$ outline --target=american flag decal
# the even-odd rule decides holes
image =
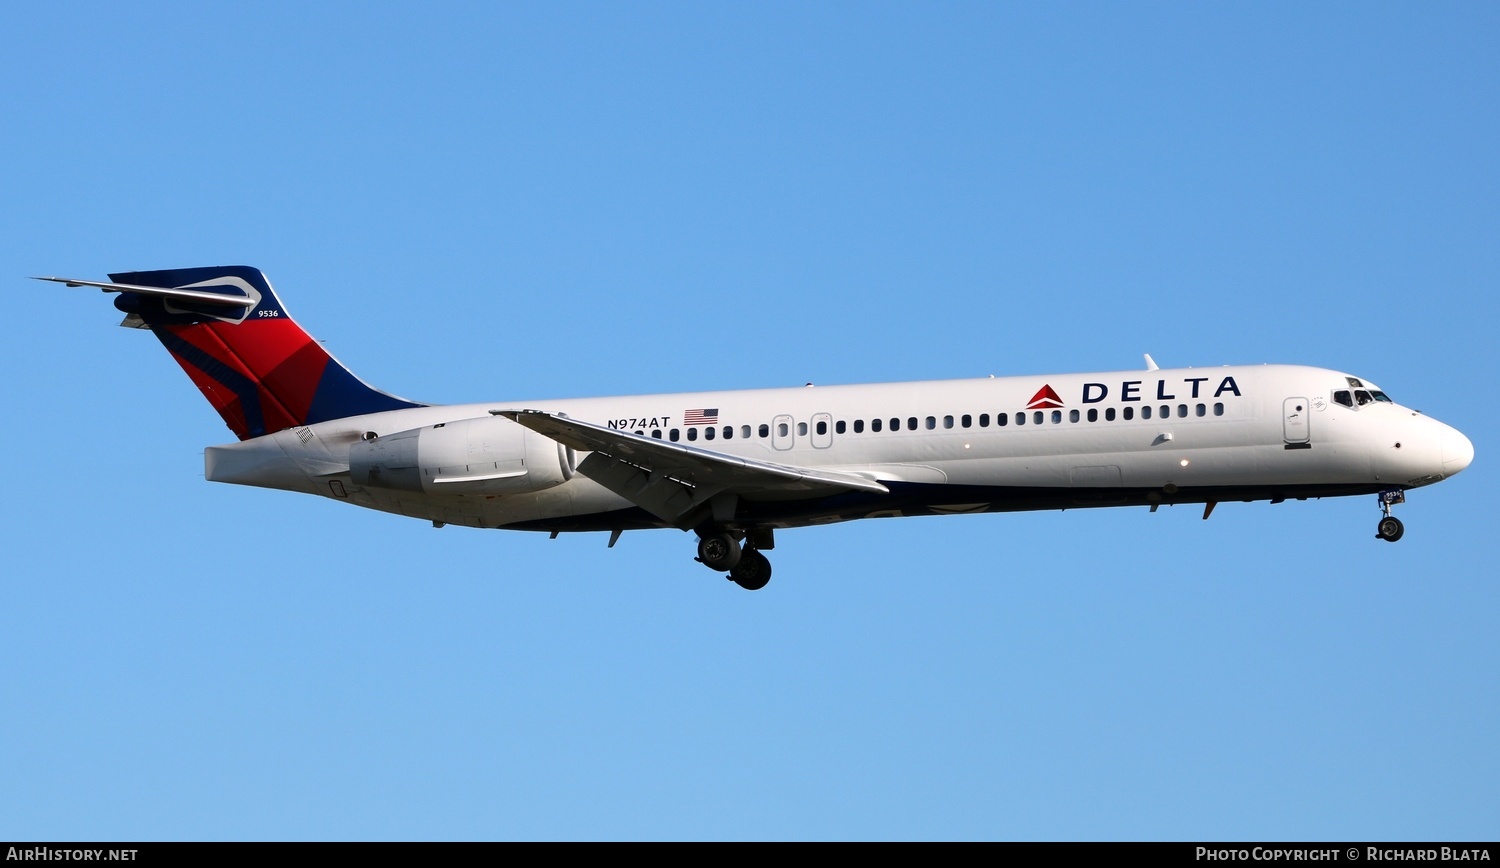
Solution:
[[[718,408],[712,408],[710,409],[689,409],[684,412],[684,424],[689,426],[696,425],[712,425],[718,422]]]

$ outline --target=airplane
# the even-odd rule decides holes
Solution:
[[[151,330],[207,398],[239,441],[205,449],[206,479],[305,493],[446,525],[550,532],[608,532],[612,548],[625,530],[673,528],[697,533],[697,560],[749,591],[767,585],[775,530],[866,518],[1124,506],[1203,504],[1206,520],[1218,503],[1375,494],[1381,513],[1376,536],[1395,543],[1405,528],[1391,512],[1408,490],[1436,483],[1469,467],[1475,449],[1460,431],[1401,405],[1366,379],[1316,367],[1273,365],[1162,369],[1147,354],[1145,370],[933,381],[443,405],[422,404],[385,393],[360,380],[293,321],[262,272],[246,265],[112,273],[107,282],[53,277],[36,278],[113,293],[125,326]]]

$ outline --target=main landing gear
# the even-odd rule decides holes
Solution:
[[[700,531],[697,560],[716,572],[727,572],[730,580],[747,590],[759,590],[769,582],[772,570],[770,561],[759,551],[760,533],[753,534],[742,547],[736,535],[724,530]],[[765,531],[765,541],[769,541],[769,531]]]
[[[1398,541],[1404,535],[1404,527],[1401,521],[1391,514],[1391,506],[1405,501],[1404,490],[1393,489],[1380,492],[1378,496],[1383,515],[1377,526],[1377,538],[1390,542]]]

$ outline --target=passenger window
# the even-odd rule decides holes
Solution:
[[[1172,412],[1170,405],[1161,405],[1160,410],[1160,418],[1165,419],[1171,418]]]
[[[1224,405],[1220,402],[1216,402],[1214,406],[1214,416],[1224,416]]]
[[[1179,404],[1177,408],[1177,414],[1179,418],[1186,418],[1188,414],[1188,408],[1186,404]]]
[[[1080,421],[1080,413],[1076,408],[1070,411],[1069,418],[1069,422],[1076,423]]]
[[[1019,427],[1026,424],[1026,414],[1023,412],[1017,412],[1015,418],[1016,423]]]
[[[651,433],[652,438],[657,439],[662,439],[662,431],[659,429],[653,429]]]
[[[826,420],[819,420],[816,424],[816,433],[819,435],[826,435],[828,432],[828,426]]]
[[[889,421],[889,430],[893,432],[899,431],[901,427],[899,418],[892,417]]]
[[[734,430],[733,426],[724,426],[723,431],[723,435],[724,439],[732,439],[734,434]]]
[[[1133,416],[1133,407],[1129,406],[1123,407],[1122,415],[1122,419],[1126,421],[1132,420]],[[1144,408],[1149,410],[1149,407]]]
[[[769,425],[764,423],[761,423],[758,428],[758,436],[763,439],[769,437],[770,432]]]
[[[961,417],[960,422],[961,426],[966,429],[972,427],[973,423],[973,419],[971,415],[966,414]]]
[[[1038,425],[1043,424],[1045,417],[1044,411],[1039,410],[1034,412],[1033,417],[1033,423]]]
[[[715,429],[712,427],[708,427],[704,429],[704,438],[711,441],[715,439]]]
[[[882,420],[878,418],[871,420],[871,431],[874,433],[879,433],[882,429]]]
[[[1141,419],[1148,419],[1152,418],[1153,408],[1149,405],[1145,405],[1141,407]],[[1129,418],[1128,414],[1126,418]],[[1129,409],[1127,408],[1127,413]]]
[[[996,415],[995,419],[997,427],[1006,427],[1010,418],[1009,414],[1001,413]]]
[[[1098,421],[1098,412],[1097,408],[1089,408],[1087,415],[1088,422],[1094,422]]]
[[[946,429],[952,429],[954,426],[954,417],[950,415],[946,415],[943,419],[943,427]]]
[[[984,428],[989,427],[990,418],[988,414],[980,414],[979,419],[979,427]]]
[[[799,422],[797,425],[797,430],[798,436],[806,436],[808,432],[808,426],[806,422]]]
[[[855,433],[863,433],[864,429],[864,421],[861,419],[854,421],[853,429]]]
[[[1116,415],[1116,411],[1114,407],[1105,408],[1105,421],[1115,421]]]
[[[917,417],[909,417],[907,423],[908,430],[914,431],[918,429],[919,421]]]
[[[669,434],[669,440],[673,442],[678,442],[680,434],[679,429],[670,429]]]
[[[698,428],[687,428],[687,437],[688,441],[696,441],[698,434]]]
[[[1204,417],[1206,414],[1206,406],[1200,403],[1195,405],[1195,410],[1196,416],[1200,417]]]
[[[927,430],[930,431],[937,427],[937,420],[930,416],[927,416]]]
[[[1059,410],[1053,410],[1051,414],[1051,420],[1053,424],[1060,424],[1062,420],[1062,412]]]
[[[844,434],[846,431],[846,422],[843,420],[838,420],[835,425],[835,432],[838,434]]]
[[[742,438],[747,439],[751,438],[752,434],[751,426],[747,425],[742,425],[740,435]]]
[[[777,436],[785,438],[785,437],[789,436],[790,430],[787,423],[778,423],[777,428]]]

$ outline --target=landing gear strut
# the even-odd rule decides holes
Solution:
[[[1378,496],[1383,515],[1377,526],[1377,538],[1390,542],[1398,541],[1404,535],[1404,526],[1400,520],[1391,515],[1391,505],[1405,502],[1404,490],[1394,489],[1380,492]]]
[[[723,530],[700,531],[701,537],[698,544],[698,561],[716,572],[728,573],[728,579],[747,590],[759,590],[768,583],[772,570],[770,562],[759,550],[758,546],[763,536],[769,548],[769,535],[752,533],[743,546],[734,534]]]

